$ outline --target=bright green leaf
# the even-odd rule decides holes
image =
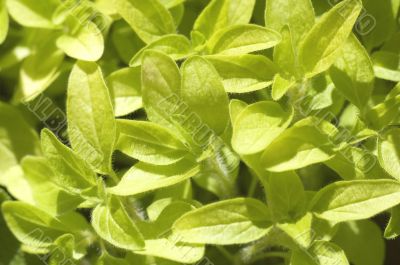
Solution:
[[[400,203],[400,183],[392,180],[357,180],[355,181],[342,181],[331,184],[319,191],[313,200],[311,206],[311,210],[317,214],[321,218],[337,222],[367,219],[395,206]]]
[[[311,29],[302,41],[300,45],[299,54],[299,60],[307,77],[311,77],[328,69],[336,59],[343,45],[344,45],[348,38],[360,12],[362,7],[360,0],[345,0],[334,7],[322,16],[318,21]]]
[[[120,134],[116,148],[126,154],[141,161],[152,164],[163,165],[173,164],[184,158],[188,151],[184,144],[169,130],[154,123],[142,121],[138,121],[118,120],[118,127]]]
[[[272,82],[273,77],[277,71],[277,67],[266,57],[259,55],[245,54],[247,55],[214,55],[204,57],[212,63],[223,80],[222,81],[226,92],[231,93],[246,93],[260,90],[269,86]]]
[[[192,243],[201,243],[225,245],[246,243],[257,240],[263,236],[269,231],[271,225],[268,208],[262,202],[249,198],[239,198],[228,200],[210,204],[188,213],[183,216],[174,223],[173,227],[173,231],[182,241]]]
[[[174,185],[179,183],[192,177],[198,173],[198,167],[191,162],[184,160],[172,166],[159,166],[151,165],[140,162],[135,165],[125,173],[118,185],[109,189],[109,192],[121,196],[127,196],[139,194]]]
[[[73,68],[69,79],[67,103],[68,131],[69,139],[73,148],[76,153],[85,159],[100,173],[110,173],[112,169],[111,164],[112,155],[116,138],[116,123],[114,117],[114,113],[109,92],[102,75],[101,69],[95,63],[79,62]]]
[[[168,12],[167,8],[162,5],[159,0],[150,0],[146,1],[138,0],[116,0],[115,3],[117,11],[122,17],[134,30],[143,41],[147,43],[150,43],[160,38],[161,36],[175,33],[175,27],[172,15]]]
[[[272,101],[263,101],[248,106],[238,115],[233,126],[232,146],[237,153],[247,155],[257,153],[264,150],[272,142],[289,126],[293,116],[293,110],[285,111],[280,104]]]

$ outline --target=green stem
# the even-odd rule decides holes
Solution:
[[[250,185],[248,193],[248,197],[254,197],[258,182],[258,180],[256,176],[252,175],[252,179]]]

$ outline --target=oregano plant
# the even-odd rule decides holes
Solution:
[[[172,265],[185,264],[208,265],[399,265],[400,207],[400,0],[22,0],[0,0],[0,265],[130,265]]]

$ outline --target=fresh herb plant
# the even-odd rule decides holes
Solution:
[[[0,265],[70,264],[125,265],[177,264],[290,265],[372,265],[399,264],[400,258],[391,263],[385,249],[386,239],[396,239],[400,234],[400,83],[399,0],[129,0],[0,0],[0,243]],[[388,223],[382,223],[382,218],[390,219]]]

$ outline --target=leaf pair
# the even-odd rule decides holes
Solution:
[[[339,56],[341,49],[346,42],[361,10],[362,6],[360,0],[347,0],[340,3],[324,14],[318,21],[314,23],[314,12],[310,1],[306,0],[304,1],[278,1],[274,3],[267,2],[266,15],[266,23],[282,33],[283,39],[281,43],[276,48],[274,52],[274,59],[281,69],[281,73],[274,79],[273,94],[273,98],[276,100],[280,99],[287,91],[295,85],[293,80],[301,80],[304,78],[310,78],[329,69]],[[290,6],[291,11],[282,15],[277,11],[286,6]],[[298,14],[300,13],[306,18],[300,20]]]

